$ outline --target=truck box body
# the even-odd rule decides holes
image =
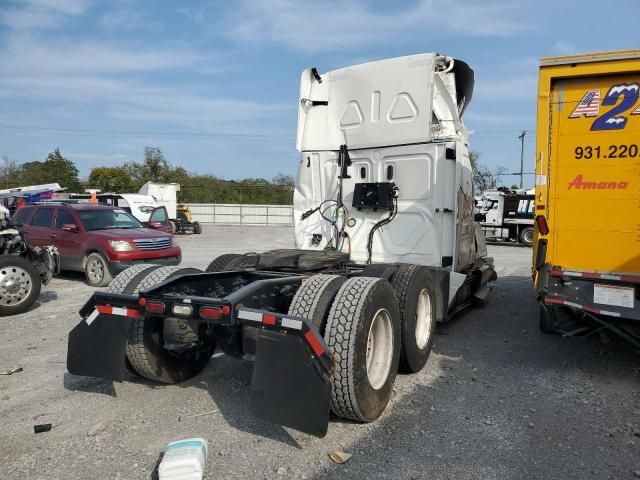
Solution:
[[[621,303],[638,305],[638,291],[622,285],[640,272],[640,50],[543,59],[540,70],[538,109],[536,171],[536,215],[545,217],[549,234],[537,236],[544,241],[534,253],[534,271],[544,263],[550,272],[569,272],[597,283],[616,282],[619,292],[612,291],[612,297],[605,302],[599,292],[604,286],[589,286],[581,302],[596,307],[600,305],[620,307]],[[623,316],[633,310],[624,306],[619,312]],[[538,290],[545,286],[538,280]],[[548,287],[553,294],[553,282]]]

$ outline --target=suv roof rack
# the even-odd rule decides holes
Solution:
[[[43,199],[45,200],[40,200],[36,202],[31,203],[34,204],[38,204],[40,205],[45,204],[49,205],[54,204],[54,205],[75,204],[85,204],[90,203],[85,200],[77,199],[53,199],[49,200]]]

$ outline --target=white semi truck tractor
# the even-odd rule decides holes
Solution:
[[[83,320],[69,333],[68,371],[75,374],[123,381],[126,369],[151,381],[170,383],[183,381],[201,372],[217,347],[227,355],[255,362],[247,408],[260,417],[319,436],[326,435],[330,410],[339,416],[363,422],[374,421],[389,403],[397,371],[419,372],[429,359],[436,323],[446,321],[463,308],[486,296],[489,282],[497,277],[487,254],[482,231],[474,221],[472,176],[462,115],[472,96],[473,72],[464,62],[432,52],[353,66],[321,74],[313,67],[302,72],[298,110],[297,148],[301,152],[294,198],[295,248],[256,253],[229,253],[214,259],[205,271],[148,265],[135,266],[116,277],[107,292],[96,292],[80,311]]]

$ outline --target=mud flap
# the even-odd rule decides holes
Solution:
[[[117,381],[122,381],[125,376],[125,363],[127,331],[130,320],[127,316],[104,314],[98,314],[95,318],[89,317],[83,320],[69,332],[67,359],[67,369],[72,375],[88,376]]]
[[[317,356],[313,355],[303,337],[275,331],[261,330],[258,336],[251,388],[251,396],[250,403],[253,414],[257,417],[323,438],[327,432],[330,408],[330,393],[331,389],[330,374]]]

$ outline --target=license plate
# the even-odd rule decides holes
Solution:
[[[633,287],[627,287],[608,285],[594,284],[594,302],[600,304],[630,308],[634,308],[634,296],[635,292]]]

